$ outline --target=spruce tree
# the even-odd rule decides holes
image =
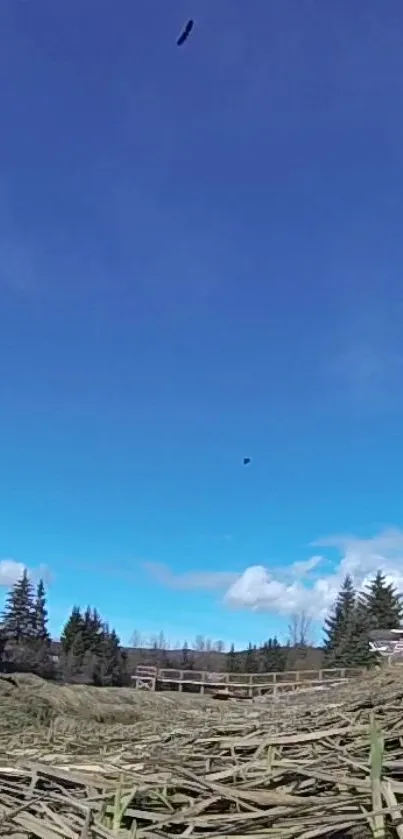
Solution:
[[[237,672],[238,666],[237,653],[236,655],[234,644],[231,644],[230,649],[226,656],[226,661],[227,671],[231,673]]]
[[[84,614],[75,605],[65,626],[60,640],[62,652],[61,661],[61,667],[64,678],[68,681],[77,681],[100,686],[108,685],[115,686],[131,683],[127,671],[127,657],[122,652],[119,639],[115,631],[110,629],[102,620],[97,610],[88,606]]]
[[[132,686],[132,679],[129,670],[129,664],[127,651],[121,648],[121,667],[120,674],[121,672],[120,679],[121,677],[120,686],[124,687]]]
[[[280,644],[276,636],[272,641],[272,649],[274,660],[274,670],[277,672],[283,672],[286,666],[287,652]]]
[[[47,626],[48,622],[48,616],[46,604],[46,595],[43,580],[41,579],[38,583],[33,611],[34,636],[35,638],[44,642],[50,642],[50,637]]]
[[[61,674],[66,681],[75,681],[80,679],[80,676],[86,649],[83,628],[84,630],[84,620],[79,607],[74,606],[70,615],[63,629],[60,640],[61,651],[60,664]]]
[[[257,652],[256,647],[249,641],[248,647],[245,654],[245,673],[257,673],[258,669],[257,656]]]
[[[349,666],[351,655],[351,642],[353,633],[355,629],[355,617],[356,595],[351,576],[347,575],[344,580],[335,604],[331,612],[325,620],[324,631],[325,635],[324,648],[324,653],[325,663],[327,667],[342,667]]]
[[[334,608],[325,621],[325,632],[324,653],[325,665],[330,668],[357,667],[370,667],[377,663],[377,656],[370,651],[369,642],[369,632],[371,628],[371,619],[361,597],[357,597],[351,577],[347,575],[337,598]]]
[[[93,677],[93,682],[101,686],[120,686],[127,683],[126,664],[126,660],[122,656],[122,652],[120,646],[120,640],[114,629],[110,631],[108,625],[105,624],[103,629],[102,644],[97,658],[95,671]]]
[[[386,582],[385,575],[379,570],[373,580],[360,595],[360,604],[365,611],[369,619],[371,629],[384,629],[388,630],[400,628],[403,617],[403,612],[402,595],[398,593],[394,586]]]
[[[82,634],[84,624],[82,615],[79,606],[74,606],[70,615],[63,629],[60,640],[60,643],[62,651],[67,654],[72,648],[77,639],[78,636]]]
[[[355,606],[354,615],[352,620],[351,631],[348,645],[345,653],[347,660],[346,666],[357,667],[371,667],[377,664],[379,656],[370,650],[369,637],[369,633],[372,627],[370,616],[358,598]]]
[[[263,644],[263,646],[259,652],[260,665],[262,673],[275,672],[279,672],[284,671],[286,654],[279,643],[277,637],[269,638],[268,641]]]
[[[4,641],[4,653],[3,660],[4,668],[9,671],[30,671],[37,672],[36,667],[34,643],[35,633],[34,610],[34,590],[27,571],[25,570],[22,576],[11,589],[7,597],[2,619],[2,634]]]
[[[51,654],[51,639],[47,627],[48,617],[46,605],[46,595],[43,580],[40,580],[37,587],[36,596],[33,611],[33,618],[34,636],[32,642],[32,671],[45,678],[53,678],[55,674],[54,671],[54,665]]]
[[[4,611],[2,617],[2,628],[8,640],[18,643],[33,638],[35,633],[34,618],[34,590],[27,571],[25,569],[22,577],[15,583],[7,596]]]
[[[83,642],[85,647],[85,651],[97,655],[101,653],[104,628],[102,620],[96,609],[92,609],[88,606],[84,614],[83,621]]]

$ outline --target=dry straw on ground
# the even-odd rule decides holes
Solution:
[[[79,687],[55,687],[32,677],[17,677],[12,684],[0,678],[0,833],[14,838],[69,839],[128,837],[147,839],[210,837],[305,839],[317,837],[376,837],[403,837],[403,667],[320,694],[304,694],[280,703],[215,702],[210,698]]]

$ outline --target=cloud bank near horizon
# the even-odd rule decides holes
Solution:
[[[256,611],[266,611],[285,616],[303,611],[317,621],[322,619],[332,606],[345,576],[350,574],[357,589],[365,587],[379,569],[383,571],[388,581],[403,593],[403,530],[389,528],[370,538],[364,539],[351,535],[336,535],[317,540],[310,545],[315,548],[336,550],[340,556],[333,563],[321,553],[288,566],[271,569],[262,565],[250,565],[242,573],[219,571],[192,571],[176,574],[163,563],[144,563],[144,568],[161,584],[176,590],[223,591],[223,604],[228,607]]]

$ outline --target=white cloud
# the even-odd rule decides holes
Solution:
[[[314,617],[319,617],[330,608],[340,584],[333,577],[317,579],[311,587],[297,579],[290,584],[272,576],[267,568],[260,566],[250,566],[228,590],[225,596],[225,602],[231,606],[249,608],[255,611],[270,611],[287,615],[296,612],[303,611]]]
[[[0,561],[0,586],[11,586],[21,578],[25,569],[24,565],[11,559],[4,559]]]
[[[228,589],[225,596],[225,602],[230,606],[281,613],[286,615],[303,610],[315,618],[321,619],[332,605],[346,574],[350,574],[356,587],[360,589],[368,583],[379,568],[383,571],[388,581],[394,584],[398,590],[403,591],[403,530],[389,529],[370,539],[362,539],[351,536],[334,536],[314,542],[315,547],[328,547],[337,549],[340,555],[330,574],[315,579],[309,578],[310,572],[322,562],[322,557],[315,556],[284,570],[283,574],[278,571],[274,574],[263,566],[252,566],[246,569]],[[287,581],[293,568],[295,580]]]
[[[25,564],[8,558],[0,560],[0,586],[12,586],[21,578],[26,568]],[[37,582],[42,578],[46,583],[50,583],[51,575],[49,570],[45,565],[41,565],[36,568],[31,569],[27,569],[32,582]]]
[[[147,562],[142,565],[158,583],[169,588],[184,591],[225,591],[224,602],[227,606],[258,611],[266,611],[286,615],[303,611],[314,619],[322,619],[333,604],[346,574],[350,574],[357,589],[365,586],[379,569],[383,571],[388,582],[393,583],[403,593],[403,530],[389,528],[384,530],[374,537],[365,539],[349,535],[330,536],[313,542],[311,547],[336,550],[339,555],[335,562],[319,553],[285,567],[256,565],[248,566],[242,574],[224,571],[192,571],[176,574],[163,563]]]

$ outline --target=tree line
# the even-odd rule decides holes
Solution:
[[[48,617],[44,582],[40,580],[35,590],[26,570],[21,579],[17,581],[8,594],[0,625],[0,667],[3,672],[31,672],[45,678],[104,686],[120,686],[130,684],[130,676],[127,665],[127,652],[122,649],[117,635],[100,616],[96,610],[89,607],[83,613],[78,607],[74,606],[61,635],[58,655],[54,655],[48,627]]]
[[[198,635],[191,647],[185,641],[182,650],[170,650],[162,632],[150,643],[148,649],[137,649],[142,663],[153,663],[158,667],[203,670],[258,673],[289,670],[350,667],[371,667],[379,663],[379,655],[370,650],[369,633],[375,629],[387,630],[400,628],[403,618],[402,596],[391,583],[387,583],[383,571],[378,571],[363,591],[355,591],[351,575],[346,576],[334,603],[324,621],[322,646],[318,647],[310,643],[310,620],[306,613],[302,612],[292,616],[288,629],[288,641],[282,645],[276,637],[270,638],[261,645],[255,645],[250,642],[246,650],[238,651],[231,645],[229,651],[224,653],[222,642],[213,642]]]
[[[166,668],[258,673],[302,669],[372,666],[378,662],[378,655],[370,651],[369,634],[373,629],[395,629],[401,626],[403,615],[402,595],[388,582],[380,570],[364,590],[357,592],[349,575],[344,580],[335,602],[325,620],[323,630],[324,640],[321,650],[308,642],[309,620],[303,615],[293,617],[289,629],[289,641],[284,645],[275,637],[258,646],[250,643],[245,651],[236,651],[233,644],[226,653],[223,642],[212,642],[198,635],[192,647],[185,642],[180,650],[169,650],[162,633],[155,638],[148,649],[123,649],[117,634],[101,617],[95,608],[88,607],[83,611],[75,605],[62,631],[56,656],[49,633],[45,586],[41,579],[35,588],[26,571],[8,593],[0,625],[0,669],[4,672],[28,671],[49,679],[105,686],[129,685],[137,663],[150,663]]]
[[[370,632],[374,630],[388,630],[401,628],[403,618],[402,596],[392,584],[388,583],[382,571],[378,571],[368,585],[361,591],[355,590],[351,575],[346,575],[335,601],[324,621],[321,662],[312,658],[319,651],[308,642],[308,624],[305,615],[295,616],[289,628],[289,639],[285,646],[281,646],[275,637],[259,648],[250,644],[245,652],[235,652],[233,645],[227,656],[227,669],[233,672],[263,672],[305,669],[355,667],[372,667],[379,664],[380,658],[379,654],[370,650]]]
[[[339,667],[372,666],[378,663],[379,656],[370,650],[369,633],[374,630],[388,630],[400,628],[403,616],[402,596],[392,584],[386,582],[385,575],[380,570],[364,590],[356,592],[351,575],[346,576],[336,600],[324,624],[324,663],[326,667]]]

